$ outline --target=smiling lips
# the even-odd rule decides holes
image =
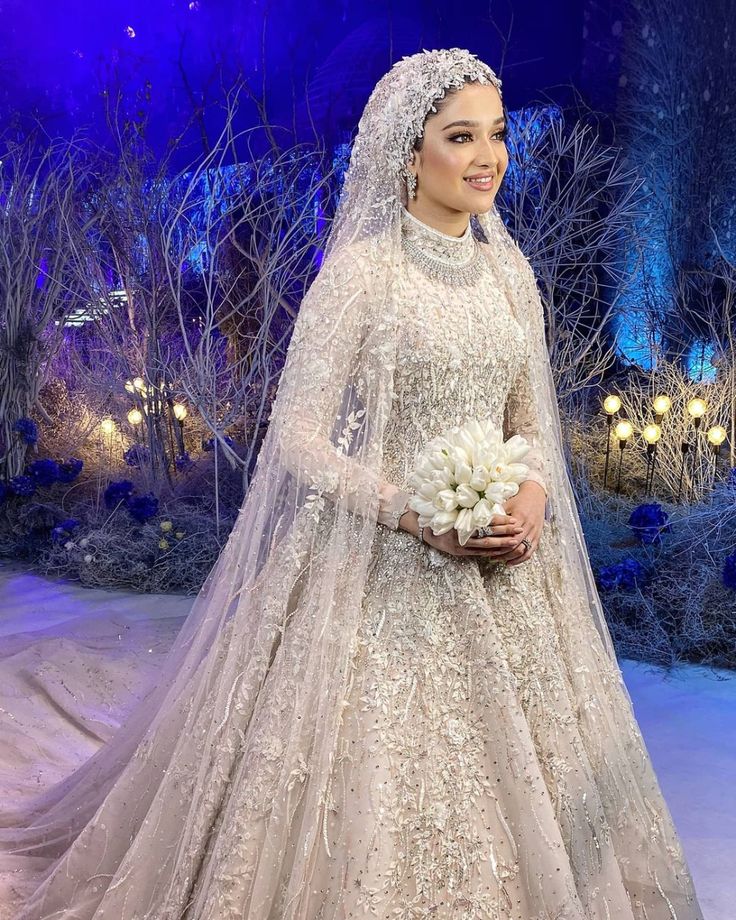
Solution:
[[[493,176],[482,177],[467,177],[463,180],[476,190],[485,191],[489,190],[493,185]]]

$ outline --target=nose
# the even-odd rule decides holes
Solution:
[[[491,141],[485,140],[483,149],[477,153],[476,164],[478,169],[491,168],[499,169],[500,159],[497,151]]]

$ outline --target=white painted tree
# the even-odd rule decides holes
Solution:
[[[44,413],[38,396],[48,376],[51,360],[63,343],[65,319],[80,303],[80,288],[70,267],[71,241],[86,229],[81,200],[88,183],[88,165],[76,141],[50,141],[44,136],[33,134],[19,142],[5,138],[0,156],[0,477],[8,479],[22,473],[29,444],[15,429],[17,420]]]

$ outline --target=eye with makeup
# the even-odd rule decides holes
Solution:
[[[508,136],[508,129],[509,128],[505,127],[493,136],[499,138],[502,142],[506,140]],[[450,136],[449,139],[451,142],[455,142],[458,138],[463,137],[473,137],[469,132],[462,132],[455,135]]]

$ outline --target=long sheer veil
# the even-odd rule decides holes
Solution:
[[[248,730],[282,648],[297,642],[307,652],[302,672],[293,675],[293,697],[280,729],[278,784],[268,818],[267,844],[252,883],[253,916],[265,916],[277,897],[296,900],[323,843],[314,817],[330,805],[330,783],[371,548],[376,533],[385,425],[391,408],[398,328],[391,283],[402,260],[400,210],[405,196],[401,171],[435,101],[468,80],[501,86],[492,70],[466,50],[424,51],[399,60],[377,84],[363,112],[322,266],[302,302],[253,479],[230,537],[168,655],[157,682],[113,738],[73,774],[25,807],[0,814],[0,845],[5,865],[31,857],[39,870],[39,884],[18,920],[103,916],[123,920],[179,918],[192,903],[209,837],[215,832],[232,784],[254,745],[266,743]],[[505,283],[528,340],[548,468],[550,525],[558,536],[563,558],[549,558],[548,587],[582,630],[594,620],[603,657],[616,660],[590,568],[565,460],[544,330],[544,312],[532,271],[494,208],[472,218],[489,245],[484,248]],[[595,697],[597,676],[587,667],[574,676],[580,699]],[[620,726],[598,724],[594,702],[580,717],[589,720],[591,732],[616,736]],[[647,814],[645,796],[626,780],[630,806]],[[295,852],[287,840],[299,825],[302,844]],[[277,892],[278,878],[288,878],[288,891]]]

